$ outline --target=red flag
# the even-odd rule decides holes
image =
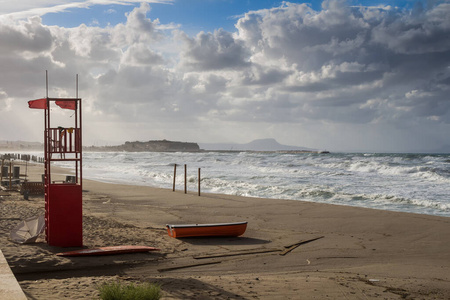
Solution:
[[[67,100],[61,101],[63,100],[57,100],[59,101],[55,101],[56,105],[64,109],[68,109],[75,110],[76,108],[76,101],[74,100]]]
[[[33,100],[28,101],[29,107],[29,108],[40,109],[47,109],[47,99],[45,98],[41,99]]]

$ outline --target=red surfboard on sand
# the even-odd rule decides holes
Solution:
[[[131,253],[145,252],[154,251],[160,251],[160,249],[152,247],[144,246],[127,245],[125,246],[115,246],[103,247],[88,249],[83,249],[65,252],[58,253],[55,255],[62,256],[88,256],[109,255]]]

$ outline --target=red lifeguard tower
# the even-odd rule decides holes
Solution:
[[[48,98],[48,77],[46,72],[46,86],[47,94],[46,98],[28,101],[30,108],[44,109],[45,116],[44,121],[44,158],[45,170],[44,174],[45,196],[45,231],[47,243],[52,246],[67,247],[79,247],[83,246],[82,235],[82,121],[81,98],[78,98],[78,74],[76,78],[76,98]],[[65,180],[55,180],[52,176],[52,162],[64,162],[65,167],[69,167],[74,176],[66,176]],[[56,126],[52,124],[53,119],[59,122],[66,116],[64,126]],[[60,112],[56,118],[51,117],[61,109],[72,111],[68,115]]]

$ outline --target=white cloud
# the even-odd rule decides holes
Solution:
[[[181,64],[190,69],[201,71],[231,69],[238,69],[248,66],[248,61],[249,53],[240,40],[234,38],[232,34],[221,29],[212,33],[201,32],[194,38],[190,38],[185,35],[182,36],[186,47],[182,55]]]
[[[321,11],[314,11],[309,5],[284,3],[281,7],[247,13],[236,22],[236,34],[221,30],[210,33],[201,32],[191,38],[178,29],[176,24],[162,24],[153,16],[147,1],[130,11],[124,23],[103,28],[86,25],[70,28],[43,25],[39,17],[17,20],[10,19],[0,23],[0,61],[5,71],[0,76],[1,125],[6,126],[4,122],[13,122],[6,109],[17,114],[17,127],[25,139],[41,139],[42,113],[27,108],[26,101],[45,96],[44,70],[49,70],[50,95],[74,95],[74,75],[80,75],[80,95],[84,101],[85,143],[91,144],[97,141],[123,142],[127,140],[144,140],[161,138],[201,142],[247,142],[255,138],[276,137],[281,143],[329,149],[348,149],[399,150],[436,148],[449,143],[450,107],[448,96],[450,88],[450,9],[448,4],[440,4],[418,13],[387,7],[349,7],[342,1],[325,1]],[[425,145],[415,138],[416,134],[430,134]],[[67,2],[55,1],[51,5],[61,8]],[[1,133],[0,139],[12,139],[10,133]],[[85,1],[82,5],[93,5],[96,1]]]
[[[18,19],[22,19],[34,16],[41,16],[50,13],[56,13],[68,11],[69,9],[80,8],[89,8],[95,5],[108,5],[112,4],[119,5],[126,5],[144,3],[171,3],[175,0],[83,0],[79,1],[63,0],[22,0],[18,1],[0,0],[0,18]]]

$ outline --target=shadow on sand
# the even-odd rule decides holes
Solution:
[[[243,237],[186,237],[182,238],[178,238],[179,240],[189,244],[196,245],[233,245],[237,246],[239,245],[243,246],[248,245],[259,245],[271,243],[271,241],[267,240],[253,238]]]

